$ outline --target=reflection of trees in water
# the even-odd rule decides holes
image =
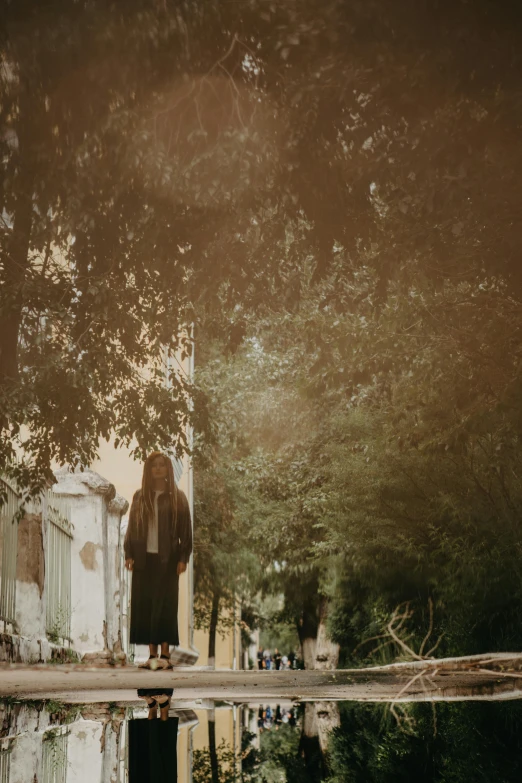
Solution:
[[[398,723],[391,713],[388,705],[349,703],[334,704],[328,703],[306,704],[300,709],[296,725],[282,724],[262,732],[259,751],[251,746],[254,735],[245,732],[243,738],[241,783],[317,783],[322,780],[331,783],[407,783],[414,781],[441,783],[468,783],[471,779],[485,783],[518,783],[522,778],[522,702],[498,703],[469,702],[439,703],[434,708],[430,702],[402,705],[409,720]],[[195,779],[195,783],[212,782],[212,777]]]
[[[215,720],[209,719],[208,724],[208,748],[193,750],[192,771],[192,783],[231,783],[240,780],[246,783],[258,781],[268,781],[267,777],[258,777],[261,761],[260,754],[254,744],[257,735],[244,729],[241,736],[241,746],[239,752],[235,752],[233,746],[224,740],[218,745],[216,744],[215,727]]]
[[[193,751],[192,778],[194,783],[231,783],[239,780],[243,783],[309,783],[323,779],[324,761],[319,740],[316,721],[304,721],[305,707],[296,721],[296,710],[291,710],[286,716],[287,722],[283,722],[283,712],[280,707],[273,707],[267,720],[264,708],[260,707],[263,717],[263,728],[260,738],[260,749],[255,747],[256,734],[245,729],[242,733],[240,753],[236,755],[232,746],[224,741],[216,745],[214,721],[209,720],[209,742],[207,749]],[[313,711],[316,705],[310,704],[305,708]],[[315,736],[305,736],[309,734],[315,730]]]
[[[328,747],[328,758],[331,772],[330,783],[399,783],[408,781],[435,781],[439,783],[468,783],[471,779],[487,783],[518,783],[522,778],[522,703],[488,703],[468,702],[464,703],[437,703],[434,716],[431,704],[412,704],[407,708],[411,719],[407,731],[393,719],[385,705],[380,706],[349,703],[341,704],[341,726],[333,731]]]
[[[318,747],[312,742],[306,741],[302,744],[302,729],[285,724],[276,729],[262,733],[258,767],[250,779],[260,783],[285,780],[289,783],[297,783],[297,781],[308,781],[307,772],[309,768],[317,766]]]
[[[214,744],[207,749],[193,750],[192,773],[192,779],[193,783],[231,783],[238,780],[237,769],[237,760],[232,746],[223,740],[217,747],[215,743],[215,728],[214,731]],[[211,724],[215,725],[213,721],[209,721],[209,736],[211,732],[210,728]]]
[[[264,729],[260,735],[260,750],[252,749],[250,756],[246,756],[243,749],[244,760],[242,766],[242,780],[246,783],[278,783],[282,781],[289,783],[312,783],[325,779],[327,775],[326,757],[322,749],[321,724],[324,719],[325,710],[324,705],[309,703],[300,708],[295,708],[290,711],[287,722],[278,719],[279,707],[274,708],[269,730],[266,728],[267,722],[263,722]]]

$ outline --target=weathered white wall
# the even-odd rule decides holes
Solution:
[[[120,548],[122,544],[120,532],[121,519],[128,509],[128,502],[117,494],[113,485],[94,471],[75,473],[62,469],[56,472],[57,483],[53,487],[55,494],[66,497],[71,509],[73,536],[71,544],[71,624],[72,650],[80,654],[104,655],[104,659],[122,660],[121,648]],[[52,657],[63,658],[67,651],[49,642],[46,632],[45,558],[46,538],[46,497],[45,492],[41,503],[27,504],[25,518],[18,524],[18,544],[15,619],[15,625],[8,633],[0,634],[0,661],[17,661],[31,663],[48,660]]]
[[[116,652],[123,650],[122,605],[122,588],[120,576],[121,554],[123,547],[123,537],[121,531],[121,525],[122,515],[128,510],[128,502],[117,494],[108,505],[107,526],[107,548],[106,569],[107,587],[106,591],[107,599],[107,642],[110,649]]]
[[[103,723],[97,721],[79,720],[71,725],[68,740],[68,756],[67,783],[102,783],[102,770],[104,758],[102,751]]]
[[[85,717],[79,717],[67,725],[67,752],[66,783],[124,783],[123,771],[128,747],[127,722],[120,717],[110,716],[105,709],[98,711],[98,707],[107,706],[93,704],[83,710]],[[58,724],[52,724],[47,710],[37,710],[34,706],[1,704],[0,709],[0,718],[5,736],[12,743],[10,783],[43,783],[42,766],[46,731],[58,728]],[[172,709],[170,716],[179,718],[177,751],[178,765],[178,777],[180,782],[191,779],[191,735],[206,712],[202,710],[197,714],[190,709]],[[220,742],[223,738],[232,747],[239,736],[240,722],[235,720],[236,711],[229,709],[216,710],[216,736]],[[205,717],[205,731],[201,738],[201,746],[196,740],[195,747],[208,745],[208,731]],[[133,717],[139,716],[146,720],[146,708],[133,710]]]
[[[117,783],[117,779],[111,775],[105,781],[102,773],[104,766],[108,769],[117,769],[117,749],[113,742],[102,751],[102,738],[104,731],[104,724],[100,721],[94,721],[81,719],[69,725],[67,741],[67,770],[66,777],[67,783]],[[11,758],[9,783],[31,783],[42,780],[43,743],[45,738],[45,730],[54,728],[37,722],[28,720],[26,725],[13,725],[13,740]]]
[[[9,706],[3,704],[0,710],[0,717],[7,736],[13,738],[10,766],[10,774],[9,783],[32,783],[41,779],[42,740],[44,731],[51,726],[49,713],[45,710],[38,711],[32,707],[20,704]]]
[[[10,763],[10,776],[9,783],[28,783],[28,781],[40,780],[41,776],[40,772],[42,751],[42,734],[34,732],[25,734],[16,738],[13,744]]]
[[[105,600],[103,534],[103,499],[99,496],[89,494],[82,498],[76,497],[72,499],[72,516],[74,527],[71,548],[71,567],[72,571],[71,598],[72,615],[71,620],[71,635],[74,647],[79,653],[105,649],[104,625],[106,605]],[[64,487],[59,486],[57,491],[62,492]]]
[[[37,585],[17,581],[16,590],[16,606],[15,615],[17,628],[21,634],[32,640],[45,636],[45,604],[43,598]]]
[[[44,543],[42,523],[42,513],[46,509],[36,502],[27,502],[25,518],[18,523],[18,546],[17,569],[15,615],[16,629],[18,633],[16,659],[36,662],[42,659],[42,655],[48,652],[46,644],[42,645],[42,640],[46,641],[44,583],[45,579],[44,556]]]
[[[119,578],[120,519],[128,507],[127,501],[116,494],[114,486],[93,471],[73,473],[63,470],[57,472],[57,484],[52,488],[55,493],[67,497],[70,504],[73,527],[73,536],[71,548],[71,568],[72,572],[71,601],[72,610],[71,633],[73,648],[80,654],[119,650],[120,625]]]
[[[26,733],[32,733],[46,730],[50,725],[50,716],[48,710],[37,710],[29,703],[17,703],[11,704],[2,700],[0,703],[0,724],[2,727],[2,738],[14,737],[20,734]]]

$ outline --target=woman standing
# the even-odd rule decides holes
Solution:
[[[172,668],[170,661],[170,645],[179,645],[178,624],[178,577],[186,570],[192,550],[192,530],[189,506],[185,494],[176,487],[171,459],[159,452],[154,452],[145,461],[141,488],[134,495],[124,544],[126,568],[133,571],[131,595],[131,617],[130,642],[136,644],[148,644],[150,656],[142,668]]]

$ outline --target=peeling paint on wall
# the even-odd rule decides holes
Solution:
[[[79,553],[81,561],[85,569],[94,571],[98,570],[98,565],[96,556],[97,550],[101,550],[101,546],[89,541],[84,544]]]
[[[16,577],[18,581],[29,584],[37,584],[41,598],[44,587],[44,555],[41,514],[27,514],[18,524],[18,552]]]

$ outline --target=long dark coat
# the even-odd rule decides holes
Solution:
[[[164,493],[158,497],[158,541],[159,557],[162,563],[166,563],[170,561],[171,565],[177,567],[178,562],[188,563],[192,552],[192,529],[190,511],[188,501],[184,493],[178,489],[178,510],[176,526],[173,524],[169,493]],[[141,493],[141,488],[134,495],[129,515],[129,520],[124,543],[125,559],[134,559],[134,570],[141,570],[145,568],[147,545],[147,524],[138,525]]]
[[[192,530],[189,506],[185,494],[178,489],[178,519],[174,520],[168,492],[161,494],[158,499],[158,553],[147,553],[147,524],[139,524],[141,489],[134,495],[124,544],[125,558],[134,560],[131,596],[130,642],[136,644],[160,644],[179,645],[178,620],[178,582],[177,567],[179,562],[188,563],[192,549]]]

